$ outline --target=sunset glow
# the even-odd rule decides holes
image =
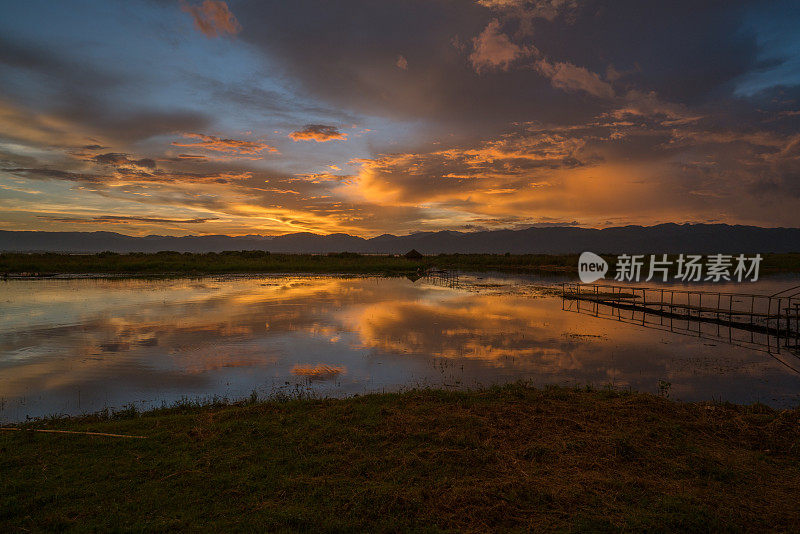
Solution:
[[[0,230],[114,231],[131,235],[338,233],[367,236],[437,230],[517,229],[539,224],[597,227],[678,222],[797,226],[800,203],[800,38],[795,30],[800,15],[796,3],[723,3],[669,2],[638,10],[636,2],[533,1],[293,2],[210,1],[109,3],[86,1],[73,4],[32,1],[7,7],[0,29]]]

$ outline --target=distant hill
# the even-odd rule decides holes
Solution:
[[[474,232],[469,233],[448,231],[417,233],[405,236],[386,234],[369,239],[343,234],[318,235],[309,233],[299,233],[276,236],[251,235],[234,237],[222,235],[177,237],[152,235],[143,237],[134,237],[112,232],[32,232],[0,231],[0,251],[100,252],[108,250],[118,252],[153,252],[167,250],[186,252],[218,252],[226,250],[267,250],[273,252],[298,253],[352,252],[365,253],[404,253],[414,248],[424,254],[451,253],[577,253],[587,250],[599,253],[715,253],[800,252],[800,228],[771,228],[718,224],[662,224],[654,226],[630,226],[593,229],[570,227],[554,227]]]

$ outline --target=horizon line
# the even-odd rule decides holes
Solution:
[[[456,233],[466,235],[499,232],[518,232],[532,230],[567,229],[600,231],[625,228],[656,228],[662,226],[721,226],[770,230],[800,230],[800,226],[796,227],[778,226],[772,227],[743,224],[682,222],[668,222],[650,225],[634,224],[616,226],[590,227],[575,225],[549,225],[541,226],[534,224],[528,227],[516,228],[506,228],[471,230],[452,230],[448,229],[436,230],[424,230],[403,234],[384,233],[371,236],[362,236],[343,232],[323,233],[317,233],[308,231],[279,234],[191,234],[179,235],[157,234],[131,235],[115,231],[103,230],[86,231],[74,230],[12,230],[0,229],[4,233],[13,233],[56,234],[62,233],[75,234],[95,234],[99,233],[112,234],[128,238],[142,239],[150,237],[179,239],[184,238],[207,238],[216,237],[239,238],[275,238],[302,235],[308,235],[320,237],[339,236],[346,236],[367,241],[386,236],[398,238],[407,237],[422,234]]]

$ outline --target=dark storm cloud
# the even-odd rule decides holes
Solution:
[[[118,153],[106,153],[104,154],[99,154],[92,157],[91,160],[97,163],[114,166],[135,166],[151,168],[155,168],[156,164],[154,160],[149,158],[144,158],[136,160],[130,158],[128,154]]]
[[[605,2],[594,0],[581,3],[568,24],[553,24],[540,20],[534,21],[531,33],[545,55],[558,59],[565,59],[599,73],[605,73],[613,66],[618,87],[657,91],[662,98],[688,104],[704,102],[710,97],[730,93],[732,80],[760,66],[757,56],[759,49],[755,35],[742,30],[747,5],[755,6],[758,2],[728,1],[701,1],[683,0],[643,3],[636,0]]]
[[[81,84],[92,87],[101,87],[106,89],[121,82],[123,78],[109,72],[95,69],[78,60],[64,56],[53,50],[27,42],[12,41],[0,35],[0,68],[14,69],[48,79],[50,84],[60,87],[65,90],[74,91],[78,90]]]
[[[147,139],[156,135],[203,129],[208,125],[209,117],[201,112],[173,108],[169,110],[155,110],[136,104],[127,104],[117,95],[117,91],[138,83],[135,75],[113,67],[97,67],[84,60],[54,51],[29,42],[8,40],[0,36],[0,74],[3,78],[2,96],[12,101],[17,109],[31,108],[36,113],[45,112],[60,122],[72,123],[81,129],[88,129],[100,135],[104,141],[111,140],[125,143]],[[16,138],[14,124],[7,124],[2,137]]]
[[[569,17],[542,11],[545,3],[491,2],[476,3],[421,0],[400,3],[354,0],[332,3],[321,0],[300,0],[296,2],[244,2],[236,6],[246,24],[240,37],[253,43],[278,60],[312,92],[329,101],[361,111],[444,120],[454,125],[501,125],[511,121],[536,119],[547,122],[567,123],[584,120],[613,108],[628,91],[652,92],[664,100],[697,106],[721,95],[731,94],[736,78],[759,67],[756,37],[740,30],[745,16],[743,2],[659,2],[645,7],[637,1],[568,3]],[[479,52],[477,38],[490,30],[508,41],[514,49],[504,51],[502,41],[483,51],[501,67],[494,72],[476,71],[469,57]],[[400,52],[414,69],[397,69],[395,62]],[[485,6],[523,5],[528,8],[502,9]]]
[[[567,106],[557,114],[541,102],[568,104],[568,98],[560,91],[552,87],[547,79],[530,69],[513,69],[501,76],[482,76],[475,73],[466,53],[453,44],[456,36],[467,42],[482,32],[493,16],[491,11],[474,3],[419,0],[401,3],[358,0],[335,4],[319,0],[302,0],[298,2],[253,2],[236,4],[241,20],[246,20],[240,38],[254,43],[282,65],[286,72],[301,81],[305,89],[325,101],[357,111],[407,119],[445,119],[454,123],[486,122],[501,124],[538,110],[553,119],[564,117]],[[565,114],[574,116],[587,111],[584,105],[575,105]],[[396,65],[398,53],[407,59],[409,69],[399,69]]]
[[[22,176],[27,178],[38,179],[50,179],[83,182],[98,182],[102,181],[102,177],[86,173],[72,172],[60,169],[40,168],[6,168],[1,170],[8,173]]]
[[[168,111],[143,109],[135,110],[122,110],[97,103],[91,106],[60,108],[59,115],[102,132],[104,136],[122,143],[130,143],[148,139],[157,135],[178,134],[184,131],[201,130],[207,127],[210,120],[207,115],[194,111],[174,110]]]

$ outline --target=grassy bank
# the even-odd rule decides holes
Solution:
[[[17,431],[0,431],[0,531],[54,529],[141,531],[172,529],[353,531],[530,529],[565,530],[749,531],[800,530],[800,409],[778,412],[764,407],[683,404],[648,395],[557,388],[541,390],[515,385],[475,392],[420,391],[336,400],[299,400],[245,403],[233,406],[179,407],[147,413],[33,423],[30,428],[84,431],[147,436],[143,439]]]
[[[198,254],[173,252],[120,254],[108,253],[81,255],[46,253],[38,254],[0,253],[0,273],[15,275],[22,273],[40,275],[102,273],[128,275],[174,275],[287,272],[377,274],[396,275],[411,274],[430,267],[471,271],[548,272],[577,273],[578,254],[557,255],[537,254],[517,255],[485,254],[442,254],[411,260],[401,256],[342,253],[322,255],[298,254],[272,254],[261,251],[235,251],[231,252]],[[800,254],[766,254],[762,263],[761,273],[800,272]],[[614,256],[606,256],[613,272]]]
[[[421,269],[432,267],[472,270],[506,270],[527,271],[544,269],[554,271],[574,269],[577,264],[577,256],[539,255],[492,255],[486,254],[426,256],[416,261],[401,256],[342,253],[320,255],[302,254],[273,254],[256,251],[234,251],[232,252],[195,254],[174,252],[148,253],[75,255],[50,253],[34,254],[6,253],[0,254],[0,273],[37,273],[41,274],[66,273],[70,274],[99,273],[146,275],[161,274],[207,274],[284,272],[378,274],[399,275],[416,273]]]

